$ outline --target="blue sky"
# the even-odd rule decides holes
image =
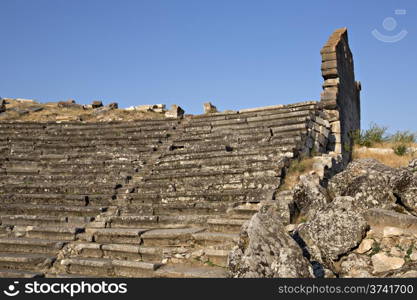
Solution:
[[[417,130],[417,22],[417,1],[310,1],[178,0],[70,0],[0,0],[1,25],[0,30],[0,96],[36,99],[40,101],[55,101],[73,98],[79,103],[88,103],[98,98],[106,103],[117,101],[121,107],[151,103],[179,104],[189,113],[202,113],[202,102],[210,101],[222,110],[236,109],[319,99],[322,81],[320,70],[320,49],[334,29],[347,26],[349,30],[349,39],[355,62],[356,79],[362,81],[362,127],[366,128],[372,122],[387,126],[392,130]],[[392,36],[404,30],[408,32],[404,39],[395,43],[382,42],[371,34],[374,29],[385,35]],[[382,22],[391,16],[398,25],[390,28]],[[395,9],[405,9],[407,14],[395,15]]]

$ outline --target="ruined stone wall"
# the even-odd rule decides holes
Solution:
[[[360,129],[360,93],[361,87],[360,82],[355,81],[353,57],[349,47],[347,29],[343,28],[335,31],[321,50],[322,62],[321,70],[324,81],[323,86],[323,91],[321,95],[321,103],[326,111],[331,125],[328,150],[342,154],[344,161],[347,162],[351,159],[351,155],[353,144],[351,135],[355,131]]]

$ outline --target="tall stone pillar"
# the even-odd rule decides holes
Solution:
[[[329,119],[331,126],[331,133],[329,143],[329,150],[342,154],[344,162],[350,161],[352,153],[353,144],[353,140],[352,136],[355,131],[360,130],[360,94],[361,86],[360,82],[355,81],[353,57],[348,42],[348,35],[346,27],[335,30],[321,50],[322,61],[321,70],[324,81],[321,96],[321,103],[329,115]]]

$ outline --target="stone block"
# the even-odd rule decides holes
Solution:
[[[118,107],[118,103],[117,102],[113,102],[107,105],[110,109],[117,109]]]
[[[91,104],[93,109],[99,108],[103,106],[103,105],[102,101],[98,100],[96,100],[91,103],[93,104]]]
[[[389,271],[401,268],[404,264],[405,262],[403,258],[395,257],[391,257],[382,252],[376,254],[372,256],[372,261],[374,273],[377,273]]]
[[[218,112],[216,106],[212,105],[212,103],[210,102],[206,102],[208,103],[204,103],[204,112],[205,114],[214,113]]]
[[[6,109],[6,101],[4,99],[0,99],[0,113],[5,111]]]
[[[174,105],[171,106],[170,111],[169,109],[166,113],[165,111],[165,117],[170,118],[179,118],[183,117],[184,113],[184,110],[179,106],[174,104]]]

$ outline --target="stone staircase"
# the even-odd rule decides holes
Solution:
[[[110,123],[0,123],[0,277],[32,277],[36,276],[63,277],[91,276],[99,277],[226,277],[227,256],[238,237],[241,225],[257,211],[261,201],[274,199],[290,160],[314,151],[325,152],[327,138],[322,133],[329,128],[316,101],[296,104],[225,113],[190,116],[180,119]]]

